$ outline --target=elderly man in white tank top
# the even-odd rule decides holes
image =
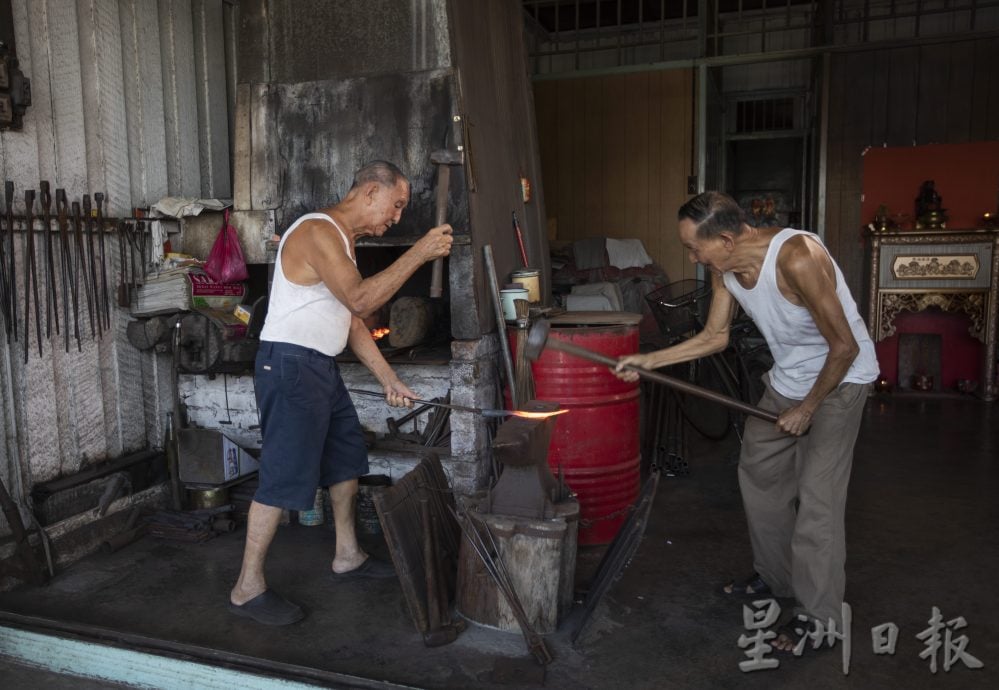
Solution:
[[[368,471],[366,449],[356,411],[340,377],[335,357],[348,346],[381,383],[390,406],[411,406],[415,395],[398,377],[380,353],[362,319],[383,306],[423,263],[448,255],[452,244],[452,228],[446,224],[431,229],[385,271],[363,279],[356,267],[355,242],[358,237],[383,234],[398,221],[410,198],[410,183],[396,166],[384,161],[373,161],[360,168],[345,198],[333,206],[297,219],[283,234],[276,258],[268,309],[255,366],[255,386],[263,436],[258,489],[250,508],[242,570],[230,594],[229,608],[233,613],[270,625],[287,625],[303,618],[304,610],[267,587],[263,563],[284,509],[301,510],[312,508],[317,487],[328,487],[333,508],[336,543],[329,576],[335,579],[395,576],[391,566],[370,557],[359,547],[354,530],[354,505],[359,477]]]
[[[738,471],[754,557],[754,574],[721,588],[726,595],[795,597],[798,606],[792,618],[781,626],[773,647],[784,652],[793,650],[807,626],[795,621],[800,614],[827,628],[831,620],[842,630],[841,614],[845,588],[845,503],[854,447],[870,383],[879,373],[874,347],[841,272],[816,235],[795,229],[749,227],[739,205],[726,194],[708,191],[688,201],[678,212],[678,232],[691,260],[710,269],[713,293],[705,328],[691,339],[660,351],[622,358],[616,373],[622,378],[635,381],[637,374],[621,369],[624,363],[652,369],[695,359],[725,350],[737,301],[754,321],[770,346],[776,364],[765,377],[766,391],[758,406],[780,415],[776,426],[753,417],[747,420]]]

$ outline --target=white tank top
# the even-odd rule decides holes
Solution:
[[[313,349],[329,356],[335,356],[341,353],[346,346],[352,314],[330,291],[323,282],[312,285],[301,285],[290,282],[284,275],[281,256],[285,242],[302,222],[309,220],[322,220],[332,224],[342,237],[347,254],[351,257],[349,240],[335,220],[323,213],[309,213],[296,220],[283,234],[278,248],[266,319],[259,338],[264,341],[289,343]]]
[[[771,384],[776,391],[787,398],[802,400],[811,389],[828,355],[829,347],[806,307],[793,304],[782,295],[777,284],[776,268],[779,251],[787,240],[797,235],[806,235],[824,247],[816,234],[790,228],[782,230],[772,239],[763,263],[757,283],[752,289],[745,289],[739,283],[734,273],[727,272],[722,276],[726,287],[756,324],[767,341],[775,362],[769,373]],[[833,259],[836,281],[836,292],[860,351],[843,380],[852,383],[870,383],[877,379],[879,368],[874,348],[865,324],[859,313],[839,267]]]

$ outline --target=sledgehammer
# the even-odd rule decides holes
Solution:
[[[625,369],[636,372],[640,377],[681,391],[688,394],[707,399],[763,420],[776,423],[779,415],[730,397],[681,380],[636,366],[626,365]],[[526,357],[536,361],[546,347],[613,368],[619,363],[615,358],[604,355],[560,339],[549,339],[550,325],[547,320],[540,319],[530,328],[525,349]]]

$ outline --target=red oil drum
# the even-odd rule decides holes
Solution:
[[[537,400],[557,402],[570,411],[557,418],[548,457],[549,464],[556,477],[560,471],[580,502],[579,544],[605,544],[611,542],[627,516],[627,510],[637,497],[640,483],[639,402],[639,384],[621,381],[604,366],[552,349],[546,349],[532,366]],[[639,342],[638,315],[619,312],[578,313],[570,312],[553,319],[549,339],[559,339],[613,358],[638,352]]]

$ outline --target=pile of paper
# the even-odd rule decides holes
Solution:
[[[245,283],[221,283],[213,281],[200,269],[187,267],[168,270],[155,275],[148,276],[145,283],[138,287],[136,299],[132,312],[134,316],[148,316],[161,313],[206,308],[230,312],[244,300],[246,289]]]

